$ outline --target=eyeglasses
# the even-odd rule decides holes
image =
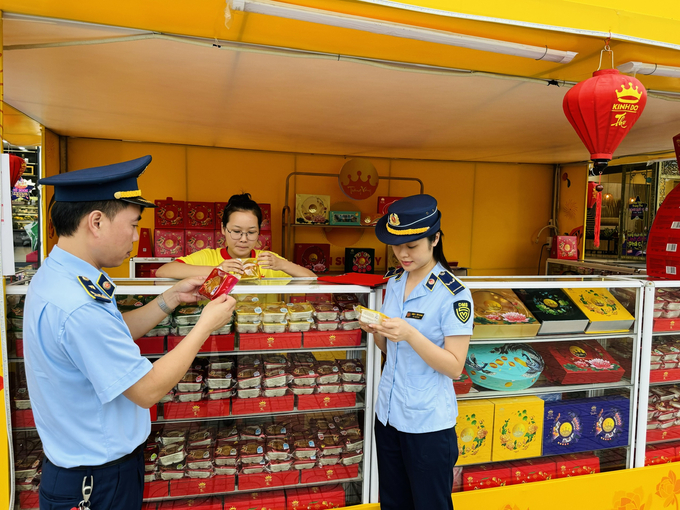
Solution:
[[[244,234],[246,239],[252,241],[259,239],[259,232],[245,232],[237,230],[230,231],[225,225],[225,231],[229,233],[231,238],[236,241],[240,240]]]

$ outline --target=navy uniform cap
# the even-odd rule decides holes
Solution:
[[[381,242],[390,245],[398,245],[410,242],[436,234],[440,228],[441,214],[438,210],[436,198],[426,194],[420,194],[407,197],[390,204],[387,214],[380,218],[375,228],[376,235]]]
[[[154,203],[143,198],[137,184],[137,177],[142,174],[153,158],[148,155],[133,160],[104,166],[84,169],[40,179],[38,184],[54,186],[54,201],[59,202],[85,202],[115,200],[121,200],[145,207],[156,207]]]

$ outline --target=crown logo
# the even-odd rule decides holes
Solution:
[[[639,91],[636,85],[634,89],[631,82],[628,82],[629,88],[625,88],[623,84],[620,92],[617,88],[616,92],[618,99],[619,103],[625,103],[636,104],[643,94]]]

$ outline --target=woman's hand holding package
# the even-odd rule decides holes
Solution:
[[[227,259],[222,262],[219,266],[223,271],[231,273],[237,275],[243,275],[243,265],[241,259],[231,259]]]
[[[264,269],[269,269],[277,271],[283,271],[286,260],[276,256],[273,252],[263,252],[259,253],[257,261],[259,266]]]
[[[389,340],[394,342],[405,341],[409,341],[417,331],[414,327],[404,320],[399,318],[389,318],[383,320],[381,324],[369,324],[367,331],[376,332]],[[361,329],[364,329],[363,324]]]

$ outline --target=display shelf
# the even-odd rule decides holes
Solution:
[[[628,338],[634,337],[638,332],[630,331],[626,333],[598,334],[564,335],[547,335],[528,337],[492,338],[472,338],[470,341],[471,344],[476,344],[483,345],[503,343],[542,343],[568,341],[601,340],[606,340]]]
[[[143,502],[159,502],[202,497],[214,497],[227,496],[239,494],[249,494],[255,492],[275,491],[277,490],[301,488],[308,488],[317,486],[330,485],[349,483],[363,482],[364,478],[361,468],[359,468],[359,476],[353,478],[339,479],[334,479],[325,481],[308,483],[300,483],[280,486],[264,487],[256,489],[247,489],[243,490],[238,488],[238,483],[237,481],[235,490],[226,492],[203,494],[196,496],[171,496],[155,498],[144,498]]]
[[[456,396],[457,400],[469,400],[495,398],[513,397],[562,393],[606,390],[623,388],[628,389],[632,389],[634,385],[631,381],[625,380],[611,383],[590,383],[574,385],[561,385],[539,386],[535,385],[525,390],[513,391],[479,390],[470,392]]]

